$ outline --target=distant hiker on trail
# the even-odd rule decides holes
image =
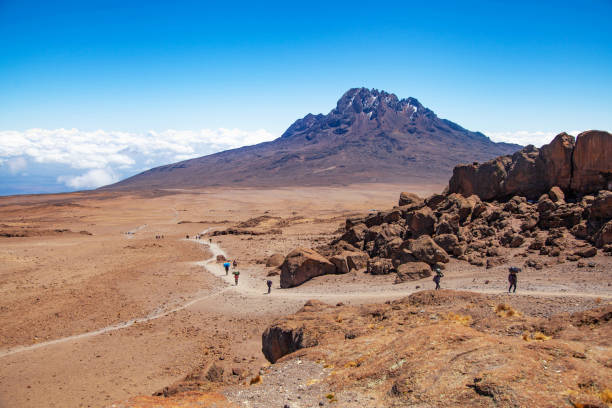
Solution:
[[[266,293],[270,294],[271,292],[272,282],[271,280],[267,280],[266,284],[267,282],[268,292]]]
[[[231,265],[229,261],[224,263],[223,262],[224,269],[225,267],[226,275],[228,275],[229,269]]]
[[[444,276],[439,267],[436,266],[434,269],[435,275],[433,279],[436,285],[435,290],[439,290],[441,288],[440,285],[440,281],[443,276]]]
[[[234,260],[233,262],[233,266],[234,268],[237,267],[238,263],[237,264],[237,260]]]
[[[238,281],[240,272],[238,271],[234,271],[233,274],[235,279],[235,283],[236,287],[238,285]]]
[[[509,269],[509,273],[508,277],[509,285],[508,293],[510,293],[512,289],[512,294],[516,292],[517,282],[517,273],[520,272],[520,268],[516,267],[510,267]]]
[[[212,238],[209,238],[209,243],[212,243]]]
[[[186,235],[186,239],[189,239],[189,235]]]

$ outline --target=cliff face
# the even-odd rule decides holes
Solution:
[[[551,143],[539,149],[529,145],[511,156],[502,156],[481,164],[475,163],[456,166],[449,182],[449,192],[469,196],[474,194],[485,200],[504,199],[516,195],[536,199],[554,186],[560,187],[567,194],[584,194],[612,188],[612,133],[592,130],[580,134],[576,139],[565,133],[558,134]]]

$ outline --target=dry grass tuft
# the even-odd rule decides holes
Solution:
[[[544,334],[538,331],[537,331],[533,333],[531,333],[527,332],[523,333],[522,337],[524,341],[546,341],[552,339],[552,337]]]
[[[448,312],[447,318],[448,320],[455,321],[465,326],[469,326],[472,322],[472,317],[469,315],[463,315],[450,312],[449,314]]]
[[[520,316],[520,313],[507,304],[498,304],[495,308],[495,313],[500,317],[505,317]]]

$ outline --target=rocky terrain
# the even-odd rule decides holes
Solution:
[[[574,262],[595,256],[600,251],[612,255],[612,191],[606,190],[612,162],[604,159],[612,156],[612,135],[605,132],[592,131],[581,134],[574,146],[573,137],[561,133],[550,144],[538,149],[529,146],[511,156],[500,157],[482,165],[460,165],[455,170],[447,193],[432,195],[424,200],[412,193],[401,193],[398,205],[391,210],[346,220],[345,232],[328,246],[320,246],[317,250],[298,248],[288,255],[281,267],[281,287],[293,287],[322,274],[344,273],[366,267],[368,273],[375,275],[395,273],[397,283],[430,276],[432,267],[444,268],[450,257],[489,268],[507,263],[510,249],[520,248],[524,266],[540,269],[553,263]],[[549,259],[544,262],[534,259],[533,254],[547,255]]]
[[[359,307],[325,304],[315,301],[308,302],[298,313],[278,321],[263,333],[263,351],[267,358],[282,367],[292,361],[312,362],[318,365],[321,377],[312,379],[304,372],[303,384],[324,382],[328,400],[344,407],[403,407],[408,406],[431,407],[514,407],[519,406],[542,407],[606,407],[612,404],[612,374],[610,340],[612,329],[612,306],[608,304],[588,311],[537,318],[530,316],[529,309],[516,309],[499,296],[488,296],[465,292],[441,291],[423,291],[397,301]],[[294,406],[317,406],[297,401]]]
[[[510,154],[521,146],[493,142],[482,133],[469,131],[450,121],[438,118],[434,112],[425,107],[414,98],[400,99],[395,95],[382,91],[354,88],[345,93],[329,114],[308,115],[292,124],[282,136],[274,141],[232,150],[155,168],[107,187],[111,189],[190,188],[219,185],[266,186],[329,185],[374,182],[393,182],[412,183],[437,182],[448,179],[454,166],[458,163],[488,160],[500,154]]]

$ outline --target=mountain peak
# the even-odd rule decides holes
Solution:
[[[469,131],[455,123],[438,117],[415,98],[399,99],[397,95],[376,89],[353,88],[346,91],[328,114],[309,114],[295,121],[279,139],[253,146],[244,147],[153,169],[124,181],[113,187],[125,188],[131,186],[203,186],[232,184],[239,185],[321,185],[369,182],[447,181],[455,164],[486,160],[518,150],[520,146],[493,142],[481,133]]]
[[[368,89],[363,87],[361,88],[351,88],[338,100],[336,108],[331,113],[342,114],[349,113],[352,111],[356,113],[362,113],[376,112],[382,109],[388,109],[396,111],[401,111],[407,108],[415,113],[422,107],[418,100],[412,97],[400,100],[395,94],[384,91],[380,91],[376,89]]]

